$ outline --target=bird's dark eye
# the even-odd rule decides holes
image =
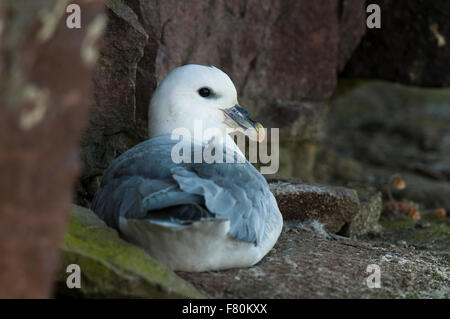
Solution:
[[[205,87],[204,87],[198,90],[199,95],[203,97],[209,97],[211,94],[212,93],[210,89]]]

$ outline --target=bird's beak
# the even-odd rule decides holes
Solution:
[[[232,107],[228,108],[222,110],[225,115],[225,119],[224,123],[228,126],[234,129],[241,131],[248,136],[252,140],[260,142],[264,140],[265,135],[265,131],[261,123],[253,121],[250,117],[250,113],[238,104],[236,104]]]

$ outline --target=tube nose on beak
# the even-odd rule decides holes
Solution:
[[[238,104],[237,104],[230,108],[222,109],[225,115],[225,124],[232,128],[240,131],[247,135],[252,140],[259,142],[263,141],[265,137],[265,130],[261,123],[253,121],[250,116],[250,113]]]

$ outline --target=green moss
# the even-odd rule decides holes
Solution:
[[[399,220],[387,221],[385,220],[381,223],[383,227],[386,231],[396,231],[402,229],[413,227],[414,227],[415,223],[413,220],[407,219],[409,220]]]
[[[366,84],[373,82],[373,80],[358,78],[340,78],[338,81],[337,87],[331,98],[332,99],[333,99],[339,96],[344,95],[352,90],[357,87]]]
[[[431,248],[435,250],[444,252],[447,263],[449,259],[450,227],[448,218],[442,221],[437,219],[432,213],[426,213],[421,216],[423,220],[430,224],[425,228],[415,227],[416,222],[410,219],[406,220],[382,221],[382,225],[384,230],[384,236],[391,240],[393,242],[400,240],[405,240],[409,245],[413,245],[420,249],[426,249]]]
[[[145,251],[121,239],[116,231],[108,227],[89,210],[74,205],[74,208],[68,229],[64,237],[62,248],[62,256],[56,291],[59,295],[83,297],[144,298],[199,298],[203,296],[192,286],[163,265],[149,256]],[[69,264],[78,264],[81,269],[81,289],[68,289],[65,283],[68,274],[64,271]]]

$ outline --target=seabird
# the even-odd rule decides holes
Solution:
[[[91,209],[110,226],[117,229],[123,238],[143,248],[152,256],[176,271],[198,272],[252,266],[261,260],[275,244],[281,232],[283,220],[275,199],[265,179],[255,167],[248,162],[229,134],[231,130],[240,130],[254,140],[261,141],[264,137],[262,125],[251,120],[249,113],[238,104],[236,88],[227,74],[215,67],[190,64],[176,68],[165,78],[154,92],[149,109],[149,139],[133,147],[115,159],[104,173],[101,185],[94,197]],[[195,129],[200,124],[205,129],[213,129],[214,134],[206,138],[195,138]],[[174,160],[174,154],[178,153],[180,144],[187,152],[190,160],[182,161]],[[208,151],[220,162],[195,158],[196,150],[203,154]],[[188,137],[174,138],[173,133],[181,128],[192,135]]]

